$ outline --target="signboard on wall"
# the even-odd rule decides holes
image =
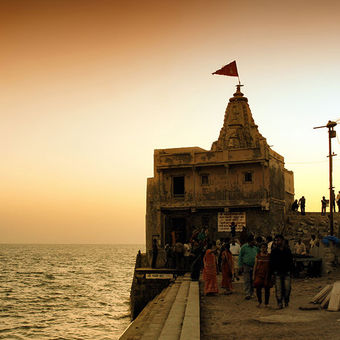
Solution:
[[[219,212],[218,215],[218,232],[230,232],[231,230],[231,223],[234,222],[236,226],[236,231],[238,232],[242,231],[242,228],[246,226],[246,213],[244,212]]]

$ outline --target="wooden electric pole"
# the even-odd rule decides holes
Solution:
[[[333,168],[333,164],[332,160],[333,156],[336,156],[332,151],[331,139],[336,137],[336,132],[334,128],[337,124],[336,122],[332,121],[328,121],[327,125],[324,126],[314,127],[314,129],[327,127],[328,129],[329,141],[329,156],[328,154],[329,160],[329,190],[330,200],[329,198],[330,206],[330,217],[329,221],[330,229],[330,235],[333,236],[334,232],[334,222],[333,211],[335,202],[335,197],[333,187],[332,176]]]

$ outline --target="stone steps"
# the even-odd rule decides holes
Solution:
[[[178,340],[191,339],[195,340],[200,338],[199,288],[198,283],[191,281],[187,273],[184,277],[178,277],[174,283],[162,291],[156,298],[149,302],[140,314],[130,325],[120,338],[120,340],[154,340],[158,339],[167,340]]]

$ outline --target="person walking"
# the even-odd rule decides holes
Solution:
[[[227,244],[223,247],[222,252],[222,266],[221,264],[222,270],[222,285],[221,283],[222,288],[225,288],[225,294],[231,294],[233,289],[232,284],[232,279],[234,271],[233,258],[231,251],[230,253],[230,248],[229,244]]]
[[[239,268],[242,268],[243,272],[244,282],[244,290],[246,295],[245,299],[249,300],[253,294],[253,267],[255,263],[255,259],[259,249],[255,246],[254,241],[254,236],[249,234],[247,242],[243,245],[240,250],[239,259]]]
[[[257,255],[255,260],[254,271],[253,284],[256,289],[256,293],[258,301],[258,306],[256,307],[261,307],[262,301],[262,288],[264,288],[265,296],[265,307],[268,307],[270,295],[270,288],[273,286],[270,273],[270,256],[267,251],[267,244],[263,243],[260,248],[260,251]]]
[[[230,244],[230,251],[232,255],[233,259],[234,272],[233,281],[235,278],[238,282],[239,281],[238,272],[239,269],[238,264],[238,259],[240,251],[240,247],[239,243],[234,240],[233,238]]]
[[[291,287],[291,275],[293,264],[293,259],[292,254],[289,248],[282,235],[278,233],[275,238],[276,247],[272,249],[270,256],[270,271],[271,275],[274,275],[275,288],[275,292],[278,306],[278,310],[283,308],[283,301],[286,307],[288,307],[290,299]]]
[[[216,251],[212,249],[212,244],[208,243],[206,251],[203,260],[204,267],[203,271],[204,289],[204,294],[206,295],[213,294],[218,294],[217,273],[215,252]]]

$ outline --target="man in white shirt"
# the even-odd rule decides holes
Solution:
[[[233,281],[235,278],[238,282],[239,279],[238,274],[238,258],[240,251],[240,244],[236,242],[234,238],[233,238],[230,244],[230,252],[231,252],[233,256],[234,268],[234,276]]]

